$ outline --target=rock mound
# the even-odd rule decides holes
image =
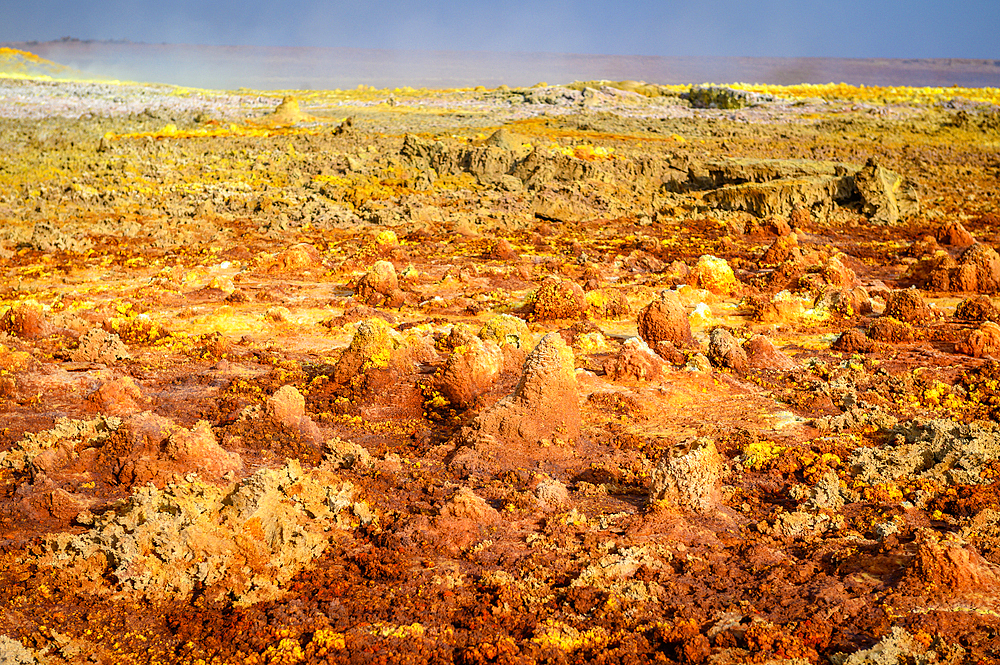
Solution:
[[[743,344],[749,366],[756,369],[760,369],[786,371],[796,369],[798,365],[792,358],[775,347],[770,339],[762,335],[755,335]]]
[[[388,261],[382,260],[376,262],[358,281],[356,296],[360,301],[373,306],[379,305],[396,306],[402,303],[403,295],[399,288],[399,281],[394,265]]]
[[[660,460],[652,472],[650,483],[650,498],[655,501],[661,501],[676,509],[702,514],[708,514],[714,511],[719,501],[719,487],[725,463],[712,440],[702,438],[687,441],[669,450]]]
[[[732,269],[726,260],[710,255],[702,255],[691,272],[694,283],[716,295],[730,295],[739,291],[740,285]]]
[[[153,482],[160,486],[191,472],[197,472],[212,480],[219,480],[231,472],[239,472],[244,468],[240,454],[225,450],[219,444],[208,422],[200,421],[190,430],[181,427],[168,418],[147,411],[131,416],[123,422],[111,444],[99,450],[98,459],[107,466],[122,485],[131,486]]]
[[[80,339],[78,347],[69,355],[74,362],[93,362],[111,365],[131,358],[127,347],[115,333],[109,333],[101,328],[94,328],[83,335]]]
[[[908,323],[922,323],[933,317],[933,312],[917,291],[910,289],[892,291],[887,300],[884,315]]]
[[[587,301],[583,289],[577,284],[573,282],[556,278],[549,278],[534,292],[529,296],[526,306],[532,319],[542,321],[560,319],[579,319],[586,317]]]
[[[531,338],[530,332],[525,321],[517,317],[507,314],[499,314],[486,322],[479,332],[479,337],[484,341],[491,341],[502,347],[507,345],[511,345],[519,349],[529,346]]]
[[[604,370],[611,379],[617,381],[629,380],[636,381],[652,381],[662,378],[668,368],[668,364],[649,347],[647,343],[640,339],[632,337],[626,341],[614,358],[605,363]]]
[[[652,348],[659,342],[664,341],[669,342],[677,347],[689,346],[693,341],[690,323],[684,307],[681,303],[678,294],[673,291],[663,291],[660,296],[640,312],[637,322],[639,335]]]
[[[937,240],[942,243],[956,247],[968,247],[974,244],[976,241],[974,237],[958,220],[953,220],[942,226],[937,235]]]
[[[861,213],[869,217],[871,222],[881,225],[895,225],[903,218],[919,212],[919,203],[914,186],[904,178],[881,166],[874,158],[870,158],[863,168],[854,174],[854,183],[862,200]]]
[[[267,119],[268,124],[279,126],[293,125],[302,122],[313,120],[313,117],[301,111],[298,100],[292,96],[286,96]]]
[[[485,341],[473,336],[467,344],[456,347],[446,362],[439,383],[439,391],[455,406],[465,409],[473,405],[476,399],[491,387],[504,367],[504,354],[500,347],[492,341]]]
[[[139,385],[131,376],[117,376],[102,382],[99,387],[86,397],[86,401],[98,411],[108,415],[123,417],[147,409],[150,401],[145,398]]]
[[[987,427],[982,425],[958,423],[948,420],[913,421],[897,425],[889,435],[895,435],[896,444],[879,448],[861,447],[852,452],[850,462],[855,478],[869,484],[888,483],[902,477],[926,479],[946,485],[976,485],[991,482],[992,466],[1000,457],[1000,433],[995,426]]]
[[[955,318],[970,321],[982,322],[987,321],[1000,322],[1000,310],[987,296],[980,295],[964,300],[957,306],[954,314]]]
[[[844,331],[840,335],[831,346],[832,350],[848,353],[867,353],[873,350],[874,346],[872,339],[866,334],[860,330],[852,328]]]
[[[835,665],[895,665],[899,663],[940,663],[944,665],[957,665],[962,662],[965,651],[962,647],[950,648],[936,640],[929,646],[924,640],[918,639],[903,627],[894,626],[889,633],[869,649],[860,650],[852,654],[834,654],[829,661]],[[935,647],[944,647],[941,654]]]
[[[53,333],[54,327],[47,319],[41,305],[34,301],[28,300],[10,307],[0,318],[0,330],[24,339],[34,339]]]
[[[693,86],[686,95],[693,108],[740,109],[773,100],[773,96],[724,86]]]
[[[881,316],[872,322],[867,331],[867,336],[872,340],[892,344],[914,341],[916,334],[913,327],[909,324],[899,320],[891,316]]]
[[[788,216],[794,211],[816,209],[829,212],[834,203],[847,203],[856,193],[852,174],[859,167],[839,163],[797,159],[726,159],[707,162],[691,168],[691,186],[711,190],[705,193],[704,200],[711,205],[726,210],[742,210],[759,217]]]
[[[977,358],[987,356],[997,357],[1000,353],[1000,326],[992,321],[984,321],[977,330],[972,332],[967,340],[955,344],[956,351]]]
[[[473,521],[482,524],[488,524],[496,521],[499,517],[498,512],[469,487],[462,487],[441,507],[440,516]]]
[[[983,243],[975,243],[961,254],[957,261],[947,254],[920,263],[913,269],[917,281],[923,280],[928,288],[939,291],[954,292],[974,292],[992,294],[1000,291],[1000,256],[994,249]]]
[[[988,561],[972,546],[955,534],[949,534],[945,538],[929,529],[922,529],[917,533],[916,556],[907,566],[900,584],[901,590],[912,591],[914,595],[927,596],[944,601],[963,604],[987,601],[989,605],[994,605],[1000,592],[1000,567]]]
[[[709,336],[708,358],[716,367],[725,367],[740,373],[746,372],[749,367],[747,355],[743,348],[731,333],[724,328],[719,327],[712,330]]]
[[[524,463],[526,459],[563,458],[572,452],[566,447],[579,436],[580,416],[573,352],[558,333],[550,333],[543,338],[525,360],[520,380],[512,394],[478,416],[460,435],[460,443],[467,443],[492,465],[514,466]]]
[[[114,509],[99,516],[85,515],[79,519],[91,528],[82,534],[59,533],[46,538],[49,564],[56,567],[87,566],[87,561],[104,560],[122,595],[140,594],[152,599],[174,599],[188,597],[197,586],[209,587],[212,597],[232,596],[240,606],[280,597],[280,586],[325,550],[330,541],[329,528],[350,528],[349,510],[368,516],[371,512],[355,503],[355,487],[320,469],[306,474],[295,461],[280,469],[262,469],[237,484],[221,487],[192,478],[160,489],[143,486]]]
[[[382,318],[371,318],[360,323],[350,344],[340,357],[334,369],[333,377],[336,383],[345,384],[360,373],[370,368],[385,367],[389,365],[393,352],[397,347],[393,329]]]
[[[267,273],[289,273],[308,272],[321,269],[323,265],[322,257],[313,245],[309,243],[300,243],[287,247],[273,256],[264,256],[260,268]]]
[[[199,421],[190,431],[180,427],[172,433],[166,442],[165,449],[166,455],[188,469],[212,478],[221,478],[229,473],[242,470],[243,464],[239,454],[222,449],[219,445],[209,423],[205,421]]]

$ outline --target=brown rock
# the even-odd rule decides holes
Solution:
[[[471,520],[478,523],[486,524],[494,522],[499,518],[498,512],[469,487],[461,487],[441,508],[440,513],[441,517],[448,517]]]
[[[190,470],[212,478],[220,478],[228,473],[242,470],[243,464],[239,455],[234,452],[229,452],[220,447],[208,421],[199,421],[190,431],[180,428],[174,431],[167,441],[165,452],[170,458],[190,467]]]
[[[573,355],[571,350],[558,334],[550,333],[543,338],[525,361],[521,378],[511,398],[513,402],[527,408],[537,409],[536,417],[544,413],[546,420],[552,419],[563,422],[552,423],[556,429],[561,427],[571,434],[569,438],[575,438],[579,427],[579,419],[578,398]],[[552,413],[546,413],[551,408]],[[560,419],[557,414],[563,414]]]
[[[356,296],[361,301],[371,305],[383,304],[386,300],[392,297],[399,288],[398,277],[394,266],[391,262],[382,260],[375,263],[358,282]]]
[[[800,207],[795,207],[789,214],[789,220],[790,226],[794,229],[805,230],[809,228],[813,220],[813,216],[811,212],[808,208]]]
[[[83,494],[73,493],[61,488],[56,488],[49,493],[46,499],[45,506],[51,516],[58,519],[67,520],[73,518],[96,503],[94,499]],[[0,656],[5,655],[0,651]]]
[[[131,357],[126,346],[121,340],[117,334],[110,333],[100,328],[93,328],[80,338],[78,348],[73,351],[70,356],[74,362],[93,362],[111,365]]]
[[[14,350],[3,344],[0,344],[0,370],[12,373],[23,371],[33,364],[34,360],[30,353]]]
[[[662,501],[677,509],[702,514],[712,513],[719,504],[719,487],[725,463],[712,440],[704,437],[683,442],[667,451],[652,471],[650,482],[650,498],[655,501]]]
[[[728,368],[740,373],[747,371],[749,365],[746,353],[731,333],[723,327],[717,327],[710,332],[709,339],[708,358],[715,366]]]
[[[796,369],[797,365],[793,359],[786,354],[776,348],[769,338],[761,335],[755,335],[743,344],[743,350],[745,351],[748,365],[752,368],[759,369],[779,370],[784,371]]]
[[[661,378],[667,370],[668,364],[659,356],[641,339],[633,337],[626,341],[614,358],[605,363],[604,370],[611,379],[616,381],[629,380],[637,381],[642,380],[650,381]]]
[[[908,323],[922,323],[933,317],[933,313],[916,290],[907,289],[893,291],[887,300],[884,315]]]
[[[956,308],[954,316],[958,319],[980,322],[990,320],[988,321],[1000,322],[1000,311],[987,296],[982,295],[978,295],[962,301]]]
[[[586,296],[581,287],[573,282],[556,278],[548,278],[536,291],[529,296],[528,303],[531,318],[535,320],[578,319],[586,316],[587,306]]]
[[[807,310],[815,306],[815,301],[804,296],[795,295],[786,289],[772,295],[765,293],[748,298],[747,304],[752,308],[752,314],[755,320],[770,322],[790,322],[799,320]]]
[[[290,426],[295,426],[300,418],[305,415],[305,400],[302,394],[293,386],[286,384],[265,400],[265,411],[266,415],[277,422]]]
[[[816,301],[815,307],[823,308],[847,318],[850,318],[858,314],[867,314],[872,312],[871,298],[866,290],[861,286],[850,288],[830,288],[822,292]]]
[[[146,411],[129,417],[123,422],[122,431],[130,442],[128,452],[143,451],[153,453],[158,453],[164,443],[178,426],[170,419],[150,411]]]
[[[1000,356],[1000,325],[992,321],[984,321],[978,330],[972,332],[967,340],[956,343],[955,348],[957,352],[979,358],[980,357],[991,356],[996,357]]]
[[[982,243],[975,243],[960,256],[957,279],[953,279],[952,290],[986,293],[995,293],[1000,290],[1000,257],[994,249]]]
[[[657,355],[668,363],[678,367],[685,365],[689,359],[683,350],[677,348],[671,341],[662,340],[650,347]]]
[[[679,260],[675,260],[667,266],[662,275],[663,278],[666,282],[675,286],[687,283],[691,275],[691,271],[687,264]]]
[[[908,278],[929,288],[938,291],[993,293],[1000,291],[1000,255],[990,247],[982,243],[975,243],[963,252],[957,261],[942,251],[933,257],[914,264],[908,271]]]
[[[439,382],[439,391],[454,405],[463,409],[471,407],[479,396],[489,390],[504,367],[504,354],[500,347],[492,341],[484,341],[472,335],[465,344],[456,346],[447,360]]]
[[[552,478],[545,478],[535,487],[535,496],[544,506],[555,509],[561,508],[567,506],[570,501],[568,489],[563,483],[556,479]]]
[[[305,398],[294,386],[286,385],[280,388],[264,402],[264,413],[270,420],[296,432],[304,439],[316,443],[323,439],[317,425],[305,412]]]
[[[1000,567],[984,559],[974,547],[953,534],[949,534],[945,538],[929,529],[922,529],[917,533],[916,554],[905,570],[900,587],[913,589],[915,594],[926,595],[957,603],[966,603],[974,597],[995,599],[1000,590]]]
[[[915,241],[908,251],[909,255],[917,258],[932,257],[945,251],[933,236],[928,235]]]
[[[867,353],[873,350],[874,344],[872,340],[863,332],[857,329],[852,328],[843,332],[840,336],[831,346],[832,350],[848,353]]]
[[[690,324],[685,310],[676,291],[665,291],[660,294],[660,298],[652,302],[639,314],[637,322],[639,335],[651,348],[661,341],[667,341],[678,347],[689,346],[693,341]]]
[[[498,238],[493,244],[490,250],[490,257],[502,261],[513,261],[519,259],[519,256],[513,248],[508,240],[504,238]]]
[[[952,220],[944,225],[938,232],[937,239],[941,242],[945,244],[957,247],[967,247],[973,245],[976,241],[970,232],[958,221]]]
[[[801,260],[802,256],[801,252],[798,246],[797,237],[793,234],[780,236],[768,249],[759,262],[765,265],[775,265],[789,261],[797,262]]]
[[[824,278],[828,284],[836,287],[852,289],[861,285],[854,271],[846,266],[839,256],[834,256],[829,259],[822,272]]]
[[[787,220],[781,217],[770,217],[766,225],[767,229],[779,236],[787,236],[791,234],[792,230],[791,226]]]
[[[53,332],[54,328],[46,319],[43,308],[37,303],[33,301],[25,301],[9,308],[0,319],[0,330],[24,339],[33,339],[45,336]]]
[[[266,272],[273,273],[298,272],[318,269],[322,267],[322,259],[319,253],[313,245],[308,243],[300,243],[286,248],[270,259],[265,261],[262,267]]]
[[[470,443],[486,462],[505,467],[524,465],[528,460],[565,458],[573,453],[567,445],[578,437],[580,429],[580,416],[573,353],[558,333],[548,333],[538,344],[525,361],[520,380],[512,394],[478,416],[460,435],[460,443]]]
[[[872,323],[867,330],[867,334],[870,339],[881,342],[890,343],[897,343],[913,341],[915,334],[912,326],[895,318],[888,316],[884,316],[876,319]]]
[[[88,396],[87,400],[98,411],[107,415],[122,416],[141,411],[148,407],[148,401],[143,397],[140,387],[131,376],[121,376],[102,383],[99,388]]]

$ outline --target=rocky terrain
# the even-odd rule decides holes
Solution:
[[[0,79],[0,646],[2,663],[991,663],[1000,659],[1000,259],[998,92],[988,89],[675,87],[604,81],[527,88],[226,93],[145,85],[22,78]]]

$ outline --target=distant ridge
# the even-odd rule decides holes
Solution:
[[[33,53],[13,48],[0,47],[0,78],[48,78],[58,80],[76,80],[89,77],[84,72],[44,59]]]
[[[626,56],[569,54],[383,50],[369,49],[181,45],[91,41],[66,38],[59,41],[3,44],[63,64],[94,76],[216,89],[346,89],[368,84],[379,88],[410,87],[446,88],[507,85],[521,87],[541,82],[568,83],[577,80],[641,80],[659,84],[732,83],[736,82],[790,85],[805,83],[844,83],[869,86],[1000,87],[1000,60],[939,59],[933,60],[901,59],[682,57]]]

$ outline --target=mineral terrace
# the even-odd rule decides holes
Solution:
[[[1000,260],[998,92],[986,89],[672,87],[603,81],[518,89],[219,92],[119,83],[6,78],[0,86],[0,663],[466,663],[991,663],[1000,659]]]

